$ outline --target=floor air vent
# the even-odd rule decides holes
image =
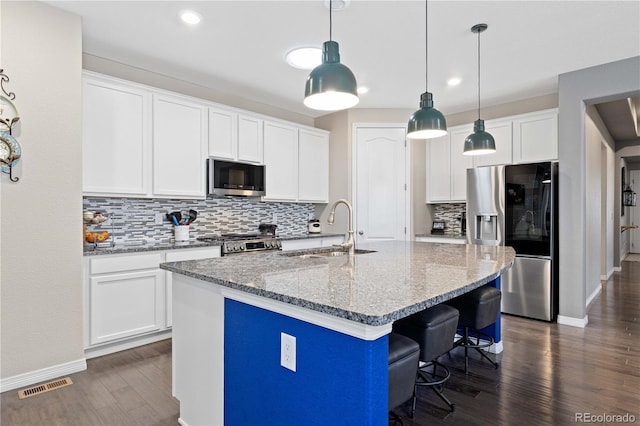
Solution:
[[[57,380],[47,383],[39,385],[34,386],[29,388],[18,391],[19,399],[22,399],[33,396],[73,384],[73,383],[69,377]]]

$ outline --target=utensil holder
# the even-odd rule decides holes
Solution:
[[[189,226],[187,225],[182,225],[180,226],[176,226],[174,227],[174,231],[175,241],[188,241],[189,239]]]

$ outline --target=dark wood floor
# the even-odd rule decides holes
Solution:
[[[408,418],[408,405],[395,410],[408,425],[576,425],[576,413],[589,413],[593,415],[631,415],[640,423],[640,262],[623,262],[623,272],[617,273],[603,286],[603,290],[590,307],[588,327],[582,329],[503,315],[504,352],[497,356],[501,367],[497,370],[476,358],[470,364],[471,372],[468,377],[459,368],[462,364],[461,352],[454,352],[451,359],[441,359],[452,368],[452,377],[445,387],[445,393],[457,406],[455,413],[449,413],[441,401],[428,389],[420,389],[417,414],[413,420]],[[177,425],[178,403],[171,395],[171,340],[89,360],[87,371],[71,375],[73,385],[22,400],[18,399],[16,390],[1,394],[1,421],[2,426],[61,425],[68,426]]]

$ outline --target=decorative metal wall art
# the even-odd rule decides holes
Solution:
[[[0,95],[0,171],[9,174],[9,178],[11,182],[17,182],[19,178],[13,176],[13,168],[21,156],[21,149],[19,143],[12,135],[13,126],[19,121],[19,116],[16,108],[12,101],[15,99],[15,93],[6,91],[4,83],[9,81],[9,77],[5,74],[3,69],[0,69],[0,88],[2,92]]]

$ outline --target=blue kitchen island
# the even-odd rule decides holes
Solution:
[[[187,426],[204,425],[388,425],[387,394],[388,336],[394,321],[489,283],[499,287],[500,275],[512,265],[516,253],[512,248],[397,241],[387,241],[358,246],[373,252],[351,256],[324,256],[317,251],[250,254],[203,260],[166,263],[160,267],[173,273],[173,394],[180,402],[180,424]],[[493,330],[497,346],[501,348],[499,320]]]

